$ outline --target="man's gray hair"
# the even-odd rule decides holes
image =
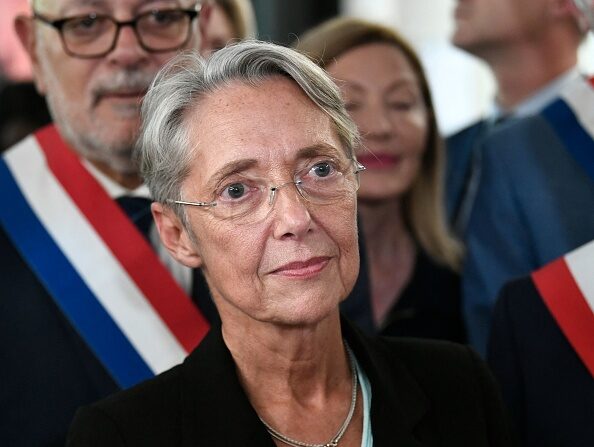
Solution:
[[[189,131],[191,126],[200,124],[189,123],[186,119],[191,111],[198,107],[200,100],[235,82],[243,83],[256,87],[270,77],[283,76],[294,81],[315,104],[330,117],[348,158],[354,158],[354,150],[359,142],[358,130],[346,111],[337,86],[323,70],[303,55],[291,49],[260,41],[244,41],[219,50],[206,60],[194,52],[182,53],[165,66],[156,77],[143,102],[142,109],[142,127],[137,146],[137,155],[141,173],[152,194],[154,200],[165,204],[170,200],[181,200],[181,186],[190,171],[190,165],[196,149],[189,140]],[[175,211],[185,224],[185,216],[180,206],[173,206]]]

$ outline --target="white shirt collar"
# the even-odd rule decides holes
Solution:
[[[581,76],[577,67],[573,67],[553,80],[548,84],[520,103],[511,110],[504,110],[494,101],[491,110],[491,119],[495,120],[504,115],[515,118],[521,118],[537,114],[547,106],[559,97],[562,90]]]
[[[150,193],[148,187],[143,184],[132,190],[124,187],[113,180],[99,170],[89,161],[87,159],[81,158],[83,164],[89,172],[100,184],[111,198],[114,199],[124,196],[131,196],[151,199]]]

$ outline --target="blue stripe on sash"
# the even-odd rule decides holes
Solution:
[[[594,141],[593,136],[589,135],[579,122],[576,117],[573,111],[565,101],[561,100],[557,100],[541,113],[553,128],[563,143],[566,149],[591,178],[594,182]]]
[[[0,158],[0,197],[2,201],[0,208],[0,221],[19,250],[48,291],[76,329],[91,348],[119,386],[126,388],[155,375],[136,351],[75,270],[30,208],[11,173],[4,159]]]

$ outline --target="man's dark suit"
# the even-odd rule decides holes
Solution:
[[[90,403],[120,389],[75,331],[36,277],[22,259],[0,225],[0,365],[0,446],[63,446],[66,430],[77,408],[84,403]]]
[[[527,447],[577,447],[594,445],[594,380],[565,337],[537,291],[530,276],[508,283],[502,291],[496,306],[488,354],[488,361],[503,390],[504,399],[512,412],[513,419]]]
[[[374,442],[378,446],[473,446],[507,447],[511,445],[509,427],[493,378],[477,356],[465,347],[444,342],[428,342],[410,339],[368,339],[343,321],[343,333],[372,385],[371,420]],[[174,368],[152,380],[79,411],[69,435],[69,446],[209,446],[274,446],[272,440],[259,420],[240,385],[232,358],[224,343],[219,328],[214,328],[203,342],[186,360],[183,365]]]
[[[505,126],[489,135],[482,152],[481,180],[467,229],[467,253],[463,274],[463,308],[470,344],[481,353],[485,353],[493,306],[501,288],[508,280],[527,274],[593,239],[594,233],[594,182],[572,156],[549,121],[541,114]]]
[[[480,157],[481,145],[491,126],[487,120],[480,120],[452,135],[446,139],[446,174],[445,193],[446,209],[449,221],[458,235],[463,236],[466,226],[473,198],[471,181],[478,182],[476,167],[479,163],[476,157]]]

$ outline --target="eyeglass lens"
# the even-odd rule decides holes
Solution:
[[[306,175],[297,175],[295,181],[286,183],[276,186],[272,186],[259,182],[252,182],[238,183],[228,186],[235,191],[240,188],[243,194],[239,200],[219,200],[211,209],[216,217],[223,220],[233,220],[240,224],[249,224],[258,222],[265,219],[272,210],[281,190],[285,190],[285,194],[290,194],[291,185],[295,187],[295,193],[310,203],[316,205],[329,205],[346,198],[348,194],[354,193],[358,188],[358,174],[354,171],[345,173],[337,172],[331,177],[322,180]]]
[[[117,22],[112,18],[108,16],[91,15],[69,19],[65,21],[61,30],[65,46],[72,54],[89,57],[105,54],[113,48],[121,27],[127,25],[132,25],[141,45],[149,51],[167,51],[177,49],[186,43],[190,35],[190,26],[191,18],[187,11],[181,10],[157,10],[140,15],[135,20],[128,22]]]

